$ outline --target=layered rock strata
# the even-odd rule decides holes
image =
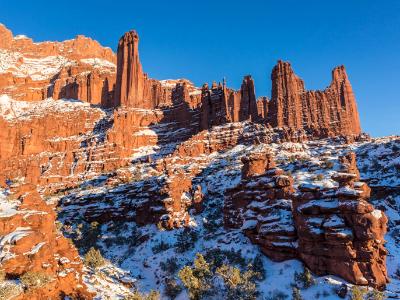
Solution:
[[[284,175],[283,170],[275,167],[272,153],[255,153],[248,157],[243,157],[242,180],[239,185],[232,189],[228,190],[224,206],[224,223],[227,228],[238,228],[242,229],[252,242],[259,245],[262,252],[272,259],[278,261],[295,258],[297,253],[297,235],[293,220],[291,209],[291,196],[293,192],[293,180],[290,176]]]
[[[381,288],[385,286],[388,281],[386,266],[386,258],[387,252],[384,246],[384,236],[386,232],[387,218],[383,212],[375,208],[368,202],[370,195],[370,189],[367,184],[359,181],[359,175],[356,165],[354,152],[341,157],[342,168],[339,172],[332,176],[340,187],[331,189],[323,189],[315,186],[305,185],[299,187],[300,192],[296,196],[293,202],[293,212],[299,239],[298,255],[312,271],[320,275],[329,274],[336,274],[353,283],[361,285],[369,285]]]
[[[63,237],[56,227],[56,215],[54,210],[43,201],[33,185],[24,185],[12,189],[10,194],[4,199],[0,199],[2,208],[0,214],[0,264],[8,279],[18,278],[28,272],[34,272],[47,275],[50,279],[49,283],[39,288],[25,290],[17,299],[58,299],[61,295],[83,299],[92,299],[91,295],[87,292],[82,280],[82,262],[76,249],[70,241]]]

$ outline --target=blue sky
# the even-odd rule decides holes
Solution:
[[[130,29],[136,29],[140,36],[140,54],[144,69],[151,77],[159,79],[186,77],[197,85],[226,77],[230,86],[239,88],[243,75],[251,74],[255,80],[257,96],[270,95],[270,75],[272,68],[278,59],[290,61],[296,73],[303,78],[308,89],[322,89],[329,85],[333,66],[345,65],[356,95],[363,130],[375,136],[400,134],[400,5],[400,1],[345,0],[325,1],[318,0],[254,1],[157,1],[20,1],[0,0],[0,20],[16,34],[25,34],[37,41],[69,39],[78,34],[84,34],[115,50],[119,37]]]

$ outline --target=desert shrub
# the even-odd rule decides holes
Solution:
[[[382,300],[386,299],[385,293],[377,290],[375,289],[371,290],[373,291],[368,292],[367,297],[368,300]]]
[[[0,286],[0,299],[11,299],[15,297],[21,293],[21,290],[18,285],[17,285],[13,283],[6,283]]]
[[[292,290],[292,299],[295,300],[303,300],[303,299],[301,295],[300,291],[297,287],[293,287]]]
[[[102,253],[98,250],[92,247],[86,254],[84,258],[84,263],[85,265],[94,269],[96,269],[102,266],[106,263],[106,261],[101,254]]]
[[[184,230],[179,233],[177,237],[177,241],[175,245],[177,252],[182,253],[183,253],[193,248],[195,243],[198,239],[198,232],[194,230],[189,228],[185,228]]]
[[[256,287],[255,280],[258,276],[258,274],[252,270],[248,270],[242,273],[239,268],[225,265],[220,266],[222,267],[217,268],[216,273],[218,275],[223,279],[225,286],[227,294],[227,299],[247,300],[255,300],[257,297],[257,291]]]
[[[266,277],[266,270],[265,270],[263,262],[262,257],[259,253],[254,259],[251,264],[252,266],[252,270],[258,274],[259,280],[264,280]]]
[[[352,287],[351,291],[351,295],[350,299],[353,300],[364,300],[364,298],[366,294],[367,291],[366,288],[357,286],[356,285]]]
[[[175,279],[169,279],[169,278],[165,280],[165,294],[173,299],[182,291],[182,287],[179,285]]]
[[[310,287],[315,284],[315,281],[309,269],[305,267],[302,273],[295,272],[294,277],[296,284],[300,287],[304,289],[306,289]]]
[[[194,262],[194,267],[186,266],[179,271],[178,275],[183,284],[187,288],[190,299],[195,300],[201,299],[205,296],[211,294],[212,290],[212,273],[209,265],[201,254],[198,253]]]
[[[124,300],[158,300],[160,299],[160,295],[159,292],[153,290],[149,292],[151,293],[145,294],[141,293],[138,291],[136,291],[131,294],[127,296],[125,296]]]
[[[157,254],[164,251],[168,250],[171,246],[171,245],[167,243],[162,240],[160,242],[152,247],[152,250],[154,254]]]
[[[73,237],[75,242],[76,246],[84,252],[88,251],[91,248],[96,247],[101,233],[99,223],[97,222],[93,222],[89,224],[88,223],[80,224],[78,226]]]
[[[178,270],[179,266],[177,262],[176,258],[169,258],[164,262],[160,262],[160,268],[165,272],[169,274],[173,274]]]
[[[208,250],[205,255],[205,259],[210,262],[211,262],[212,266],[213,269],[217,268],[223,265],[225,263],[232,265],[231,264],[239,266],[243,268],[247,265],[246,259],[241,255],[241,252],[239,248],[237,251],[233,250],[234,249],[228,250],[222,250],[218,248],[214,248],[209,250]]]
[[[21,276],[20,279],[21,282],[26,289],[33,289],[41,287],[45,285],[51,281],[52,279],[50,275],[40,272],[36,272],[28,271]]]

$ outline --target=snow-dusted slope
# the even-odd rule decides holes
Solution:
[[[85,240],[85,233],[94,234],[83,220],[87,210],[97,206],[104,209],[130,201],[136,200],[125,196],[135,185],[140,185],[149,180],[162,180],[163,175],[154,170],[151,163],[138,163],[129,170],[137,175],[135,182],[121,184],[112,188],[106,185],[107,177],[102,177],[79,189],[71,191],[68,196],[51,198],[51,201],[59,201],[60,209],[59,218],[64,224],[68,224],[65,234],[76,240],[83,254],[90,245],[99,248],[110,263],[95,274],[88,273],[86,281],[92,291],[96,291],[98,299],[123,299],[130,292],[125,281],[131,282],[132,288],[142,291],[158,290],[166,298],[165,279],[174,278],[179,282],[177,271],[184,266],[191,263],[197,252],[211,258],[217,252],[229,253],[231,263],[243,268],[249,263],[253,263],[256,257],[260,258],[267,277],[257,283],[260,299],[291,299],[292,287],[295,281],[295,272],[303,272],[302,263],[296,260],[277,263],[270,260],[238,230],[224,230],[222,220],[222,208],[226,189],[235,186],[240,180],[241,157],[266,148],[272,149],[276,156],[278,166],[291,173],[295,180],[295,188],[300,184],[331,186],[336,184],[330,177],[339,169],[338,156],[351,149],[358,154],[358,166],[361,171],[362,179],[373,183],[374,191],[390,186],[388,193],[374,193],[372,198],[375,206],[384,211],[389,217],[389,231],[387,235],[388,269],[391,280],[386,293],[390,297],[397,297],[400,292],[400,246],[398,234],[400,230],[400,174],[398,161],[400,157],[400,137],[390,137],[347,145],[339,141],[326,140],[298,143],[263,144],[251,146],[239,145],[230,150],[205,156],[194,158],[188,163],[183,163],[182,168],[200,167],[202,171],[194,180],[194,184],[200,184],[205,195],[205,208],[202,213],[193,216],[190,230],[181,229],[170,231],[161,230],[155,225],[139,226],[131,221],[107,222],[96,226],[96,238],[92,241]],[[315,277],[316,283],[310,288],[300,290],[304,299],[340,299],[336,292],[345,285],[352,287],[336,276]],[[377,160],[386,166],[385,177],[379,169],[370,167]],[[186,250],[180,249],[182,239],[190,239]],[[187,299],[188,296],[184,288],[176,299]],[[104,193],[119,194],[118,198],[104,197]],[[85,202],[85,197],[97,198],[97,202]],[[164,266],[169,263],[174,266],[172,271]]]

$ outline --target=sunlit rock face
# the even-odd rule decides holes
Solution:
[[[268,109],[268,120],[272,126],[277,127],[303,128],[309,130],[318,136],[325,137],[343,135],[359,135],[361,130],[357,107],[353,91],[345,70],[344,66],[336,67],[332,72],[332,80],[330,85],[324,91],[309,91],[305,89],[304,82],[294,72],[289,62],[278,61],[278,64],[274,67],[271,75],[272,83],[272,94]]]

